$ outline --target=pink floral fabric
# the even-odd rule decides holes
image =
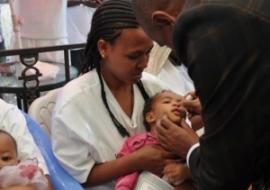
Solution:
[[[156,138],[150,133],[142,133],[144,134],[140,134],[127,138],[122,148],[118,154],[117,157],[122,157],[131,153],[141,148],[146,145],[155,145],[159,144]],[[115,190],[133,190],[136,184],[139,174],[139,172],[135,172],[130,174],[129,175],[123,176],[117,179],[115,187]]]
[[[31,185],[35,186],[38,190],[43,190],[47,189],[47,185],[48,186],[46,177],[43,175],[38,166],[37,160],[28,160],[21,162],[16,165],[3,167],[0,171],[0,188],[4,188],[11,187],[17,185]]]

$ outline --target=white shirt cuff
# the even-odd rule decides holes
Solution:
[[[191,147],[188,152],[186,157],[187,163],[188,168],[189,166],[189,160],[190,156],[194,149],[195,149],[200,146],[199,142],[197,143],[192,146]]]

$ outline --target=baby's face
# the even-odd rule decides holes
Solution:
[[[0,169],[5,166],[12,165],[16,165],[18,163],[17,159],[17,155],[16,146],[13,141],[11,137],[6,134],[2,133],[0,133]]]
[[[184,108],[182,106],[182,101],[183,97],[174,93],[170,91],[165,91],[156,96],[152,106],[152,111],[157,119],[159,119],[163,116],[165,115],[172,121],[177,124],[180,124],[182,119],[185,118],[186,118],[186,112]]]

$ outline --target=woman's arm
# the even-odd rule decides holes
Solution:
[[[14,6],[14,0],[10,0],[8,1],[9,3],[11,14],[12,15],[14,15],[15,11]]]
[[[102,164],[96,164],[92,169],[84,186],[93,186],[108,182],[117,178],[124,175],[137,171],[145,170],[156,173],[160,173],[163,169],[165,165],[165,160],[173,155],[165,151],[159,146],[147,146],[131,154],[117,159],[112,161],[106,162]]]
[[[15,0],[9,0],[9,3],[11,15],[12,19],[13,29],[14,32],[18,32],[19,30],[19,28],[22,23],[20,19],[16,13],[14,3]]]

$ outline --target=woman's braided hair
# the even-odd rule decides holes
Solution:
[[[98,7],[93,16],[92,21],[91,29],[88,35],[88,37],[85,52],[85,57],[84,64],[82,68],[82,73],[85,73],[97,67],[98,69],[101,58],[100,54],[97,47],[98,39],[102,39],[110,43],[114,43],[115,40],[120,36],[122,29],[133,28],[137,28],[140,26],[136,20],[131,4],[128,0],[110,0],[105,2],[99,7]]]
[[[131,4],[129,0],[108,0],[98,7],[93,16],[91,29],[88,35],[88,37],[85,52],[85,58],[81,73],[85,73],[95,68],[98,74],[100,82],[101,88],[101,97],[104,105],[108,112],[108,113],[119,133],[123,137],[130,136],[129,132],[126,129],[117,119],[114,115],[109,106],[104,88],[104,83],[101,76],[100,67],[101,56],[98,50],[97,44],[98,40],[102,39],[109,43],[113,44],[118,37],[120,36],[123,29],[127,29],[138,28],[139,26],[137,21]],[[148,95],[145,90],[141,81],[138,81],[137,85],[141,92],[144,99],[148,99]]]

